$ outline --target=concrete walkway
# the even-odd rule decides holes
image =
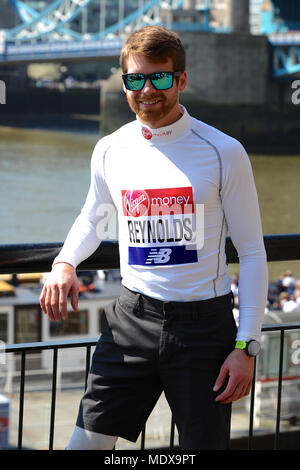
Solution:
[[[51,403],[51,394],[49,391],[25,392],[23,431],[23,448],[39,450],[46,450],[49,446],[49,438]],[[78,389],[73,390],[57,391],[56,400],[54,442],[54,450],[64,450],[72,433],[77,414],[79,404],[83,391]],[[169,446],[171,423],[171,414],[164,395],[162,395],[149,418],[146,428],[146,449],[160,448]],[[232,429],[232,437],[246,436],[248,432],[249,422],[249,417],[242,400],[238,402],[233,405]],[[16,447],[18,440],[19,404],[19,393],[5,394],[10,400],[9,427],[9,442],[10,446]],[[140,449],[140,437],[136,443],[132,443],[123,439],[119,439],[115,449]],[[175,432],[175,446],[177,443],[177,432]]]

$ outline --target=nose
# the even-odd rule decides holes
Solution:
[[[143,93],[153,93],[153,90],[156,91],[155,87],[153,85],[150,80],[150,78],[147,78],[147,79],[144,86],[142,90]]]

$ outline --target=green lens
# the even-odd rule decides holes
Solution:
[[[128,76],[127,74],[126,80],[127,88],[132,91],[135,91],[140,90],[143,88],[145,81],[144,76],[141,74],[129,74]]]
[[[173,77],[171,72],[159,72],[161,73],[156,73],[152,74],[151,81],[153,85],[156,89],[162,90],[171,88],[173,83]]]

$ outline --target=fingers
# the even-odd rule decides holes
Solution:
[[[224,388],[216,398],[216,401],[225,404],[239,399],[249,394],[250,392],[253,378],[254,366],[254,358],[246,355],[242,350],[234,349],[226,358],[221,368],[213,389],[214,391],[218,391],[222,387]],[[225,380],[229,380],[226,384]]]
[[[71,304],[74,311],[78,311],[78,296],[79,294],[77,289],[73,288],[72,287],[70,292],[71,296]]]
[[[43,289],[42,297],[40,299],[40,304],[42,309],[44,313],[48,315],[49,319],[52,321],[60,321],[61,317],[58,305],[59,299],[59,290],[57,286],[49,286],[45,285]]]
[[[225,368],[224,365],[221,369],[219,374],[216,380],[215,384],[213,388],[213,391],[217,391],[223,386],[226,379],[228,375],[228,368]]]
[[[47,315],[51,321],[57,321],[66,320],[68,317],[68,294],[71,293],[71,304],[74,310],[78,312],[78,306],[79,284],[75,269],[71,264],[61,262],[53,266],[51,273],[42,290],[40,297],[40,303],[42,311]]]
[[[225,390],[216,398],[216,401],[218,401],[222,403],[222,404],[226,404],[237,400],[243,396],[242,394],[243,386],[240,384],[236,386],[234,384],[230,384],[230,380]]]
[[[45,300],[46,292],[47,290],[45,285],[44,284],[40,297],[40,305],[43,312],[44,313],[46,314],[46,309]]]
[[[227,385],[225,389],[221,394],[216,397],[216,401],[221,402],[219,403],[226,404],[238,400],[249,394],[251,389],[251,382],[247,381],[239,381],[232,377],[229,380]]]
[[[235,390],[233,394],[226,399],[221,401],[222,404],[225,404],[236,401],[248,395],[250,391],[251,387],[251,384],[250,387],[248,385],[244,386],[245,385],[240,384]]]
[[[46,301],[46,305],[47,311],[49,310],[52,314],[57,322],[61,320],[61,318],[58,306],[58,288],[54,285],[51,291],[50,289],[48,295],[47,293]]]
[[[68,318],[67,301],[68,292],[65,287],[60,287],[59,290],[59,296],[58,303],[59,307],[63,320],[65,320]]]
[[[50,321],[59,321],[68,319],[67,301],[68,291],[65,287],[61,287],[54,285],[49,284],[44,286],[40,298],[40,303],[42,311],[49,316]]]

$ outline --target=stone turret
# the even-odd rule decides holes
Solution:
[[[231,0],[231,28],[233,32],[249,33],[250,28],[249,27],[249,0]]]
[[[20,21],[16,12],[12,6],[10,2],[10,0],[1,0],[0,7],[0,30],[3,29],[9,29],[15,26],[20,23]]]
[[[12,90],[16,90],[20,91],[26,89],[27,83],[27,66],[23,65],[19,66],[14,66],[6,65],[0,67],[0,79],[5,83],[6,87],[6,91],[8,96],[7,101],[9,104],[9,92]],[[11,4],[10,0],[1,0],[0,5],[0,38],[2,38],[1,30],[11,29],[21,23],[17,13]]]

